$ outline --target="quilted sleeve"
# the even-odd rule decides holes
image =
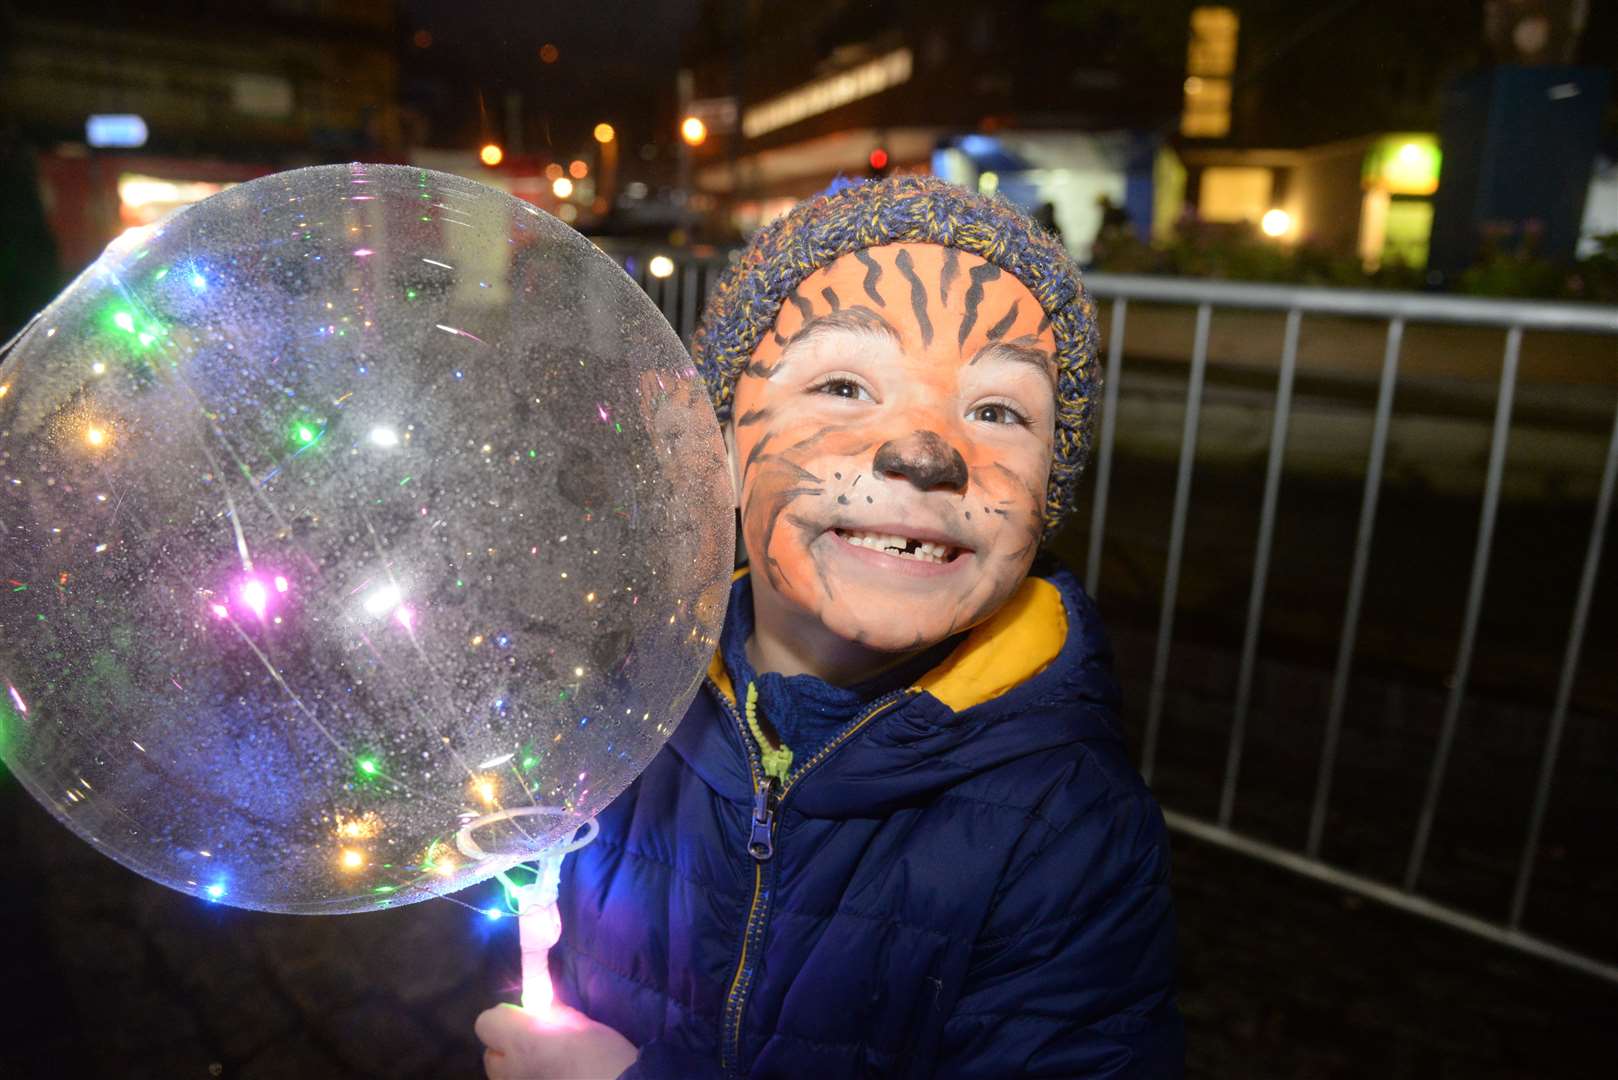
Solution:
[[[640,1056],[636,1063],[620,1075],[619,1080],[722,1080],[723,1073],[717,1061],[678,1047],[665,1040],[654,1040],[640,1048]]]
[[[977,943],[956,1007],[943,1029],[937,1076],[962,1079],[984,1077],[1179,1078],[1184,1072],[1184,1028],[1175,998],[1176,939],[1169,885],[1169,852],[1161,812],[1142,786],[1092,807],[1064,827],[1054,829],[1004,884]]]

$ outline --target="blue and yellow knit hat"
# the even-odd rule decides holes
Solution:
[[[1004,199],[984,197],[931,176],[897,176],[850,186],[809,199],[758,232],[718,278],[693,339],[692,352],[721,423],[729,420],[736,379],[760,342],[772,331],[785,300],[807,276],[842,256],[865,249],[906,242],[935,244],[974,254],[1017,278],[1042,305],[1054,332],[1058,373],[1054,452],[1045,510],[1045,536],[1052,537],[1072,510],[1078,481],[1087,460],[1100,383],[1095,308],[1081,284],[1079,272],[1061,242]]]

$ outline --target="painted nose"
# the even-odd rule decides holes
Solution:
[[[924,491],[941,489],[964,494],[968,484],[968,471],[963,456],[934,431],[922,430],[885,443],[877,450],[873,466],[878,475],[903,477]]]

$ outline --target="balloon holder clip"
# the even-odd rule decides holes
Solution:
[[[566,838],[526,860],[533,865],[534,877],[531,882],[519,884],[504,869],[496,875],[506,890],[507,902],[518,918],[522,965],[522,1008],[543,1018],[551,1012],[554,994],[548,963],[549,949],[560,939],[561,923],[557,904],[562,858],[592,842],[600,832],[598,822],[593,817]],[[505,809],[468,821],[457,833],[457,847],[469,858],[481,860],[493,857],[478,844],[474,835],[478,830],[525,817],[565,814],[563,810],[554,807],[532,806]]]

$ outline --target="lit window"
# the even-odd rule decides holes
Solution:
[[[1235,11],[1226,7],[1196,7],[1191,12],[1181,133],[1189,137],[1221,138],[1229,133],[1232,88],[1231,79],[1235,66],[1239,21]]]

